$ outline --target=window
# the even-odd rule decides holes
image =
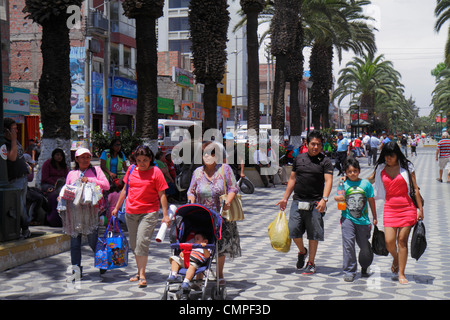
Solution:
[[[124,57],[124,67],[131,68],[132,68],[131,63],[131,48],[124,46],[123,51]]]
[[[187,53],[191,52],[191,45],[192,45],[190,40],[169,40],[169,51],[177,51],[183,53]]]
[[[115,43],[111,43],[110,46],[110,64],[112,65],[119,66],[119,52],[118,45]]]
[[[188,8],[190,1],[191,0],[169,0],[169,7],[170,9],[177,8]]]
[[[188,22],[188,17],[179,17],[175,18],[169,18],[169,31],[183,31],[190,30],[189,21]]]

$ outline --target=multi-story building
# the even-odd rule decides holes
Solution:
[[[240,5],[238,1],[229,1],[229,8],[231,19],[228,34],[227,50],[228,54],[227,73],[224,77],[224,81],[218,85],[218,103],[222,108],[218,110],[218,121],[220,117],[234,121],[234,110],[238,109],[241,115],[236,119],[246,120],[247,96],[247,53],[245,33],[245,29],[241,29],[235,33],[231,31],[241,18],[236,12],[240,9]],[[180,67],[188,71],[192,71],[192,65],[191,61],[192,57],[188,16],[189,12],[189,0],[169,0],[165,2],[163,17],[159,18],[157,24],[158,46],[158,51],[163,52],[171,52],[176,51],[181,53]],[[201,88],[197,88],[198,90],[183,88],[199,93],[197,94],[193,93],[193,102],[197,108],[201,105]],[[233,110],[228,110],[231,103],[234,107]],[[231,102],[229,94],[234,97]]]

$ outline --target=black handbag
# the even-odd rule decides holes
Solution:
[[[411,174],[408,169],[409,180],[410,186],[410,190],[409,194],[413,202],[417,209],[418,208],[419,208],[416,198],[415,189],[412,183],[412,178]],[[422,209],[424,206],[424,199],[420,193],[419,191],[419,194],[421,199],[422,205]],[[420,188],[419,189],[420,191]]]
[[[372,239],[372,250],[374,254],[382,256],[387,256],[389,253],[387,249],[386,249],[384,232],[379,230],[377,226],[375,224]]]
[[[418,220],[414,227],[413,234],[411,240],[411,257],[417,260],[419,259],[424,252],[427,246],[426,236],[426,232],[424,224],[422,220]]]

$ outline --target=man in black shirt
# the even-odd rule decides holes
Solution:
[[[31,234],[31,233],[28,227],[30,220],[26,208],[26,198],[28,182],[27,177],[28,171],[28,167],[25,161],[23,148],[17,140],[17,124],[12,118],[4,118],[3,124],[4,128],[4,135],[6,140],[7,154],[7,165],[8,181],[12,187],[21,189],[20,199],[22,206],[21,208],[17,208],[21,213],[21,222],[22,236],[27,239]]]
[[[280,209],[284,211],[286,208],[288,200],[293,190],[294,194],[289,216],[289,235],[297,246],[299,250],[297,265],[298,270],[303,268],[306,256],[308,252],[303,243],[303,235],[305,231],[307,232],[309,255],[308,262],[303,274],[312,274],[316,271],[314,262],[318,245],[318,241],[324,241],[323,215],[325,214],[327,200],[332,188],[333,174],[333,165],[330,159],[322,153],[322,147],[323,137],[319,131],[313,130],[307,138],[308,152],[299,155],[295,158],[291,174],[283,199],[279,201],[276,205],[280,205]]]

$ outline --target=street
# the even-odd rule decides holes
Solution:
[[[450,228],[450,183],[436,181],[438,170],[434,147],[418,147],[417,156],[408,158],[414,163],[418,183],[425,201],[424,212],[428,246],[423,256],[417,261],[409,256],[406,268],[406,275],[409,285],[402,285],[391,279],[391,257],[375,256],[371,269],[373,273],[369,278],[360,278],[360,267],[354,282],[344,282],[342,270],[342,255],[341,232],[339,223],[340,213],[333,198],[337,188],[337,174],[335,169],[333,188],[325,218],[325,242],[320,242],[316,259],[317,272],[313,275],[303,275],[296,268],[297,250],[293,242],[289,253],[280,253],[271,248],[267,227],[279,211],[275,205],[282,197],[286,186],[278,185],[274,188],[257,188],[254,194],[242,196],[246,218],[238,223],[241,241],[242,257],[225,263],[225,274],[228,300],[379,300],[443,300],[450,299],[450,241],[448,235]],[[170,268],[168,258],[171,252],[167,238],[162,244],[152,241],[147,268],[147,288],[138,288],[138,284],[127,281],[136,271],[136,264],[133,255],[129,253],[129,264],[127,268],[109,271],[101,277],[94,265],[93,254],[86,244],[83,248],[82,259],[84,276],[81,282],[74,284],[65,281],[69,277],[70,255],[69,251],[23,265],[0,273],[0,299],[17,300],[160,300]],[[372,167],[368,168],[367,159],[360,158],[362,170],[361,177],[365,178],[371,173]],[[377,201],[378,227],[383,230],[382,201]]]

